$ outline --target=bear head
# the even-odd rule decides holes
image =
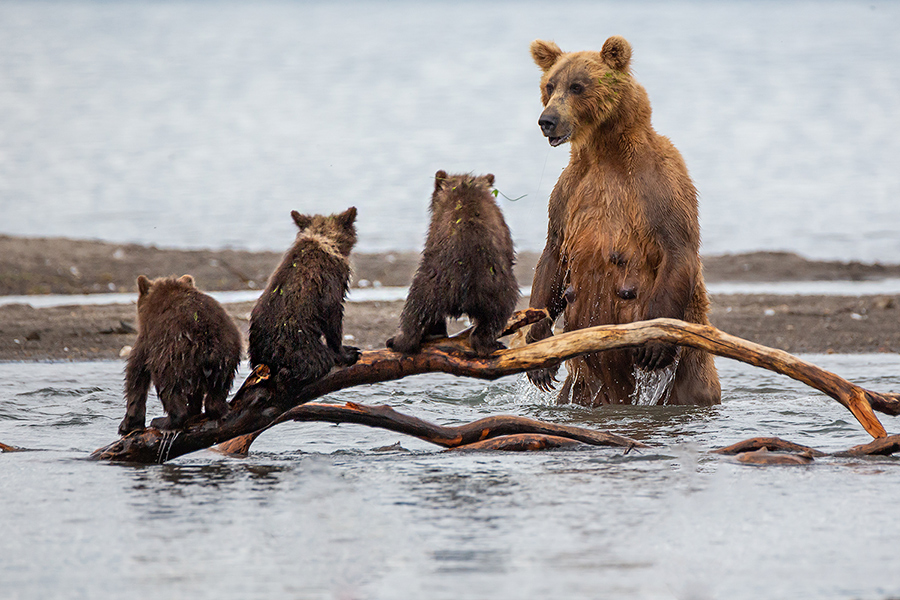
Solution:
[[[185,290],[195,290],[195,283],[192,275],[186,274],[178,278],[166,277],[151,280],[143,275],[138,276],[137,283],[139,294],[137,301],[137,308],[139,316],[139,325],[141,320],[140,316],[145,314],[149,311],[156,312],[163,311],[170,299],[180,294]]]
[[[543,71],[541,82],[541,100],[545,108],[539,119],[539,126],[552,147],[568,142],[575,147],[589,138],[594,129],[620,116],[622,109],[635,85],[630,73],[631,45],[621,36],[613,36],[606,40],[601,51],[563,52],[555,42],[539,40],[533,41],[530,48],[533,59]]]
[[[348,257],[357,240],[355,221],[357,213],[356,207],[350,207],[344,212],[327,216],[317,215],[303,215],[296,211],[292,211],[291,215],[299,230],[296,239],[311,238],[316,240],[326,248],[332,248],[342,257]]]
[[[452,191],[457,203],[461,202],[462,198],[469,195],[475,196],[485,192],[489,193],[493,187],[495,179],[494,175],[490,173],[478,176],[467,174],[448,175],[446,171],[440,170],[435,173],[435,186],[432,201],[432,210],[443,197],[448,197]]]

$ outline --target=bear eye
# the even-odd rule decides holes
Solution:
[[[548,95],[552,95],[555,88],[553,84],[548,83],[546,86],[546,91]]]
[[[570,87],[571,94],[572,93],[576,95],[580,94],[584,92],[584,87],[582,84],[578,83],[573,83]]]

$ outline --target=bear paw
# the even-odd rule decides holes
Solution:
[[[143,418],[139,419],[128,416],[126,416],[120,424],[118,428],[118,433],[122,436],[124,436],[131,432],[145,429],[145,422]]]
[[[649,343],[634,350],[634,363],[640,368],[646,370],[655,370],[662,369],[672,364],[676,356],[678,346],[673,344],[657,343]]]
[[[386,341],[386,346],[394,351],[406,354],[414,354],[419,352],[420,348],[420,343],[412,338],[400,334],[391,338]]]
[[[554,390],[557,382],[556,375],[559,368],[559,363],[555,365],[547,368],[528,371],[526,373],[527,378],[532,384],[543,392],[549,392]]]
[[[342,346],[339,357],[339,362],[345,366],[350,366],[356,363],[359,359],[361,355],[361,351],[359,348],[351,346]]]

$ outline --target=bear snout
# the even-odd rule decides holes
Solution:
[[[538,123],[544,136],[547,137],[552,137],[554,132],[559,121],[558,115],[545,111],[540,117]]]
[[[568,141],[571,136],[571,127],[568,127],[555,109],[547,108],[540,116],[538,123],[544,136],[548,138],[550,145],[554,147],[558,146]]]

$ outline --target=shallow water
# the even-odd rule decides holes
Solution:
[[[900,262],[900,75],[899,2],[779,1],[556,2],[549,11],[546,2],[302,2],[108,1],[0,2],[0,232],[79,237],[183,247],[285,248],[294,237],[289,211],[328,212],[358,206],[359,251],[420,249],[425,233],[435,170],[493,172],[500,191],[517,202],[500,201],[519,249],[540,251],[545,240],[547,196],[568,158],[567,147],[551,149],[537,128],[539,71],[529,58],[528,45],[534,38],[555,39],[565,50],[599,49],[608,35],[623,34],[634,46],[633,69],[653,101],[655,127],[682,151],[700,192],[704,250],[709,255],[784,248],[812,257]]]
[[[900,488],[900,461],[894,458],[822,459],[803,467],[752,467],[707,451],[756,435],[773,435],[831,452],[868,441],[868,436],[839,404],[785,377],[721,359],[724,404],[715,408],[627,407],[596,410],[551,406],[516,376],[492,383],[434,375],[348,390],[328,398],[386,405],[446,425],[504,413],[602,429],[640,439],[655,446],[642,452],[592,448],[531,453],[451,453],[412,438],[356,425],[284,424],[260,437],[245,460],[200,451],[159,466],[112,465],[83,460],[89,452],[113,440],[122,412],[120,363],[0,363],[0,441],[35,450],[0,455],[0,479],[4,500],[0,518],[0,586],[4,598],[196,597],[201,598],[637,598],[884,598],[900,595],[900,574],[893,559],[900,526],[894,517]],[[893,355],[819,355],[805,358],[874,390],[900,390],[900,357]],[[898,430],[894,418],[881,417],[888,431]],[[158,402],[151,398],[151,414],[160,412]],[[380,450],[399,441],[402,449]]]

